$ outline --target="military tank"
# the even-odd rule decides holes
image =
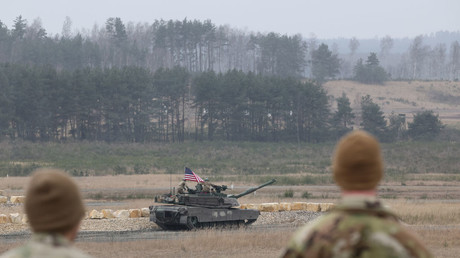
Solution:
[[[228,187],[224,185],[215,185],[211,184],[213,191],[207,192],[196,190],[188,189],[187,193],[174,194],[174,192],[155,197],[155,202],[164,204],[166,205],[153,205],[149,207],[150,211],[150,221],[154,222],[161,228],[165,230],[189,230],[206,227],[225,226],[239,226],[253,224],[261,213],[257,210],[253,209],[242,209],[238,208],[240,205],[237,199],[241,197],[249,194],[263,187],[273,184],[277,180],[273,179],[265,183],[256,187],[250,188],[239,194],[230,194],[228,195],[223,193]]]

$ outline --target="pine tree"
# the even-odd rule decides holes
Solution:
[[[317,49],[312,51],[312,74],[315,80],[316,80],[321,84],[329,78],[333,78],[337,74],[339,73],[340,61],[336,54],[332,54],[327,45],[322,43]]]

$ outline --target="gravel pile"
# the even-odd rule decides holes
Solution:
[[[143,217],[141,218],[137,218],[115,219],[89,219],[83,220],[80,229],[82,231],[127,231],[144,230],[153,229],[157,230],[158,228],[155,223],[149,221],[149,217]]]
[[[144,218],[116,219],[87,219],[82,221],[81,227],[81,231],[124,231],[147,230],[159,230],[155,223],[150,222],[148,217],[142,217]],[[253,225],[287,224],[294,226],[299,226],[309,222],[315,219],[321,215],[322,213],[305,211],[285,211],[281,212],[262,212],[258,219]],[[17,224],[8,223],[4,224],[0,224],[0,235],[5,234],[26,234],[30,232],[27,224]]]
[[[283,211],[279,212],[262,212],[257,221],[253,225],[281,224],[289,224],[293,226],[299,226],[307,223],[314,220],[323,214],[319,212],[303,211]]]
[[[7,234],[25,234],[30,232],[27,224],[17,224],[8,223],[4,224],[0,224],[0,235]]]

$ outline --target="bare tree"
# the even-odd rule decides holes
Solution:
[[[388,35],[386,36],[380,40],[380,58],[382,59],[386,57],[389,53],[392,48],[394,43],[392,38]]]
[[[416,37],[415,37],[409,49],[409,57],[411,62],[412,70],[412,79],[419,78],[423,77],[423,66],[426,58],[429,51],[429,47],[423,45],[423,37],[424,36],[420,35]]]
[[[313,53],[318,47],[318,43],[317,36],[313,33],[311,33],[309,38],[307,42],[307,49],[308,51],[306,63],[307,63],[306,70],[306,75],[307,77],[311,77],[312,76],[311,67],[312,57]]]
[[[445,75],[445,66],[446,52],[446,48],[445,44],[438,44],[435,48],[430,51],[429,58],[430,56],[429,69],[429,78],[432,79],[443,79]]]
[[[72,35],[71,31],[72,23],[72,22],[69,16],[66,16],[64,21],[61,34],[62,34],[62,37],[67,39],[71,37]]]
[[[310,52],[315,51],[318,46],[318,40],[316,34],[312,33],[311,33],[309,38],[308,41],[307,46],[308,44],[308,50],[309,48]]]
[[[456,41],[451,44],[450,52],[449,57],[450,55],[450,64],[451,78],[454,79],[458,79],[460,75],[460,45],[458,41]]]
[[[349,44],[350,53],[351,59],[355,54],[357,49],[359,48],[360,44],[357,38],[355,37],[354,37],[350,39]]]
[[[27,27],[25,32],[24,37],[31,39],[44,39],[46,35],[46,31],[42,26],[42,22],[40,18],[37,18],[33,20],[32,24]]]

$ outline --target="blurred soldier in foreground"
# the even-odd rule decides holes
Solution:
[[[303,227],[295,233],[284,253],[284,257],[432,257],[428,250],[424,247],[420,241],[399,223],[397,217],[383,206],[376,197],[376,188],[383,175],[383,164],[378,141],[374,137],[363,131],[354,131],[343,137],[336,147],[333,163],[333,175],[335,181],[342,191],[342,199],[335,208],[328,214],[323,216],[316,221]]]
[[[33,174],[27,190],[25,205],[25,209],[33,235],[30,241],[24,245],[4,253],[0,258],[13,257],[82,257],[90,257],[70,245],[77,235],[82,218],[84,217],[85,211],[78,187],[68,175],[61,171],[52,169],[41,169]]]

